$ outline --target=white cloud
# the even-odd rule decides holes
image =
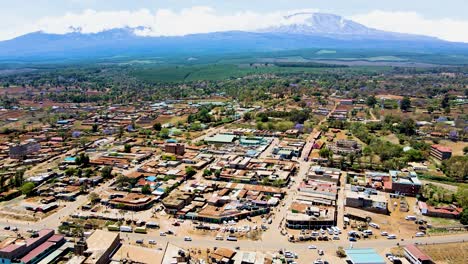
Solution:
[[[97,11],[88,9],[80,13],[68,13],[63,16],[55,17],[45,17],[33,24],[29,26],[30,31],[43,31],[49,33],[54,33],[61,34],[70,32],[79,28],[84,33],[94,33],[114,28],[131,27],[136,27],[141,26],[147,29],[136,32],[142,35],[161,36],[177,36],[198,33],[233,30],[254,30],[282,24],[301,23],[304,18],[294,19],[286,19],[285,16],[296,12],[313,12],[318,10],[292,10],[285,12],[280,12],[260,13],[249,11],[244,11],[226,15],[217,13],[214,8],[203,6],[197,6],[191,8],[183,9],[177,12],[169,9],[159,9],[153,12],[147,9],[143,9],[136,11]]]
[[[440,19],[428,19],[415,12],[390,12],[377,10],[366,14],[362,14],[351,16],[350,19],[367,26],[388,31],[417,34],[437,37],[445,40],[463,42],[468,42],[468,20]]]
[[[274,26],[295,23],[304,23],[307,16],[296,16],[292,19],[286,19],[285,16],[296,13],[305,12],[315,12],[318,10],[294,10],[260,13],[262,12],[245,11],[228,14],[221,14],[211,7],[197,6],[176,11],[168,9],[159,9],[155,10],[143,9],[132,11],[97,11],[89,9],[79,13],[67,13],[62,16],[46,16],[32,23],[17,23],[8,27],[0,27],[0,39],[9,39],[30,32],[41,30],[45,32],[63,34],[79,27],[83,33],[94,33],[114,28],[143,26],[147,29],[136,32],[141,35],[160,36],[172,36],[219,31],[236,30],[254,30]],[[449,19],[427,19],[415,12],[397,12],[373,11],[369,13],[354,15],[349,18],[370,27],[390,31],[418,34],[433,36],[452,41],[459,41],[468,42],[468,20],[460,21]]]

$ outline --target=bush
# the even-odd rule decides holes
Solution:
[[[347,256],[345,250],[344,251],[343,247],[338,247],[338,249],[336,251],[337,256],[341,258],[345,258]]]
[[[27,182],[23,184],[20,188],[21,191],[24,195],[29,196],[33,193],[35,186],[35,184],[31,182]]]

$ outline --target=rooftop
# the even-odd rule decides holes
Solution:
[[[347,258],[354,264],[384,264],[386,263],[382,256],[378,255],[375,249],[370,248],[360,249],[354,248],[356,249],[346,249],[345,251],[347,255]]]

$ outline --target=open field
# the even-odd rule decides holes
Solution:
[[[440,244],[434,245],[428,245],[420,246],[420,249],[430,256],[436,263],[441,264],[463,264],[468,262],[468,241],[463,243]]]

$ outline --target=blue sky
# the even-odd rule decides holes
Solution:
[[[239,29],[246,29],[255,28],[255,24],[268,25],[274,22],[275,18],[285,13],[303,10],[310,10],[337,14],[372,27],[400,32],[430,35],[450,40],[468,42],[468,0],[310,0],[13,0],[0,0],[0,16],[3,20],[0,24],[0,39],[8,39],[29,32],[40,30],[55,33],[64,33],[69,26],[80,27],[90,32],[102,30],[115,26],[134,25],[139,23],[158,28],[153,34],[166,35],[204,32],[212,30],[235,29],[235,18],[250,21],[240,23]],[[172,20],[182,20],[175,25],[171,27]],[[209,23],[218,23],[220,27],[214,27]],[[203,23],[192,23],[206,19]],[[174,32],[170,32],[171,28],[175,28]]]

